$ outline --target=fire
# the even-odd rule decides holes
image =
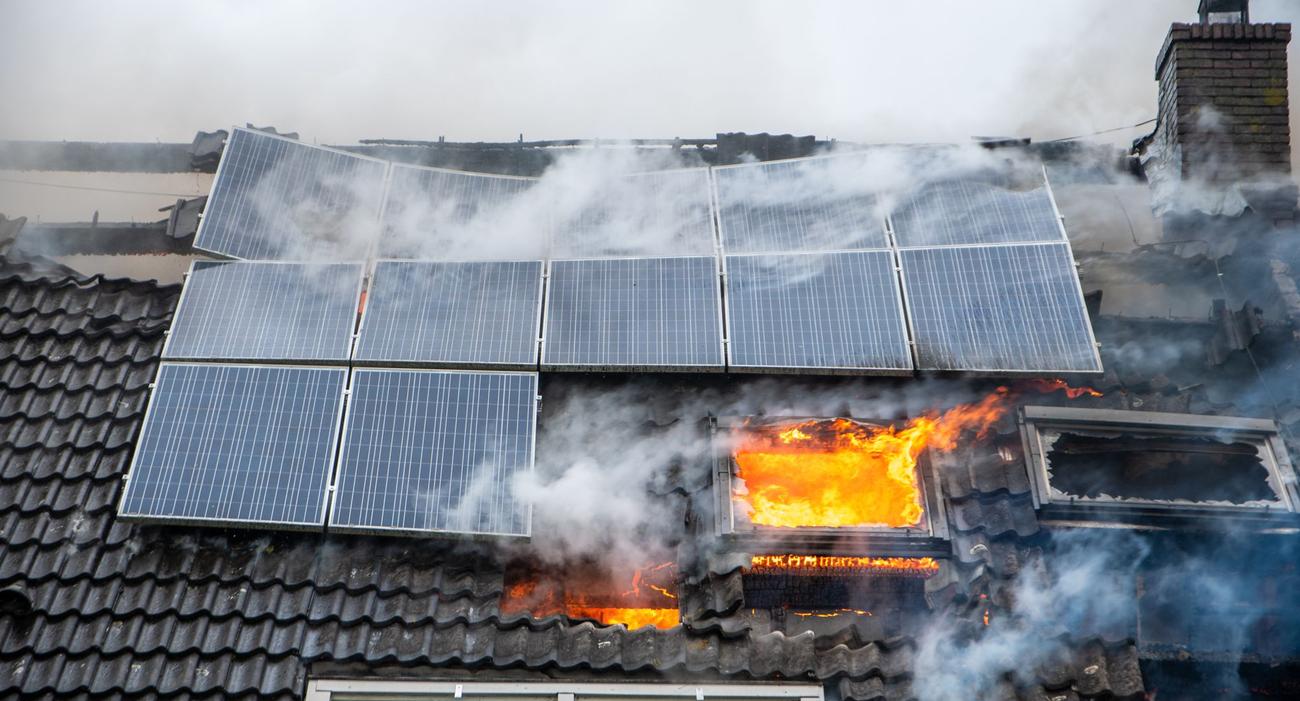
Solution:
[[[870,612],[865,610],[844,608],[831,611],[791,611],[793,615],[804,618],[834,618],[844,614],[850,614],[868,616],[873,616]]]
[[[939,564],[934,558],[831,556],[780,554],[754,555],[749,572],[762,574],[779,573],[792,573],[814,576],[895,575],[928,576],[939,570]]]
[[[1068,398],[1075,399],[1085,396],[1090,397],[1102,397],[1103,393],[1090,387],[1071,388],[1066,381],[1061,379],[1031,379],[1023,382],[1038,392],[1047,393],[1060,390],[1065,392]]]
[[[923,519],[924,507],[917,467],[918,456],[929,446],[942,451],[953,451],[962,435],[974,430],[981,439],[1008,410],[1017,391],[1001,386],[979,400],[917,417],[902,425],[870,425],[843,418],[817,419],[776,426],[747,427],[733,452],[740,484],[734,495],[754,525],[781,527],[917,527]],[[1036,379],[1017,384],[1016,389],[1043,392],[1065,391],[1070,398],[1102,395],[1091,387],[1074,388],[1061,379]]]
[[[626,587],[604,576],[573,576],[573,570],[565,572],[563,576],[552,578],[531,577],[509,584],[504,588],[501,611],[508,614],[526,614],[535,618],[562,615],[575,619],[592,619],[604,625],[624,624],[629,630],[649,626],[665,629],[678,625],[680,616],[676,595],[668,588],[676,575],[673,563],[669,562],[634,570]]]

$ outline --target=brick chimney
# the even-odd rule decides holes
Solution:
[[[1211,23],[1203,0],[1200,24],[1173,23],[1156,60],[1155,76],[1159,84],[1158,124],[1154,132],[1137,143],[1143,165],[1153,187],[1157,213],[1179,215],[1194,211],[1200,214],[1238,216],[1246,206],[1262,218],[1280,226],[1295,222],[1296,189],[1291,176],[1286,49],[1291,37],[1290,23],[1245,23],[1244,3],[1235,21]]]

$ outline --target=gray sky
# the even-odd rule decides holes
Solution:
[[[917,0],[887,2],[398,2],[85,2],[0,0],[0,93],[5,96],[0,138],[188,141],[195,132],[250,122],[298,131],[308,140],[336,143],[371,137],[497,140],[573,137],[699,137],[730,130],[790,132],[861,141],[952,141],[975,135],[1028,135],[1040,140],[1125,125],[1155,116],[1153,62],[1170,22],[1194,20],[1196,0]],[[1300,21],[1300,2],[1256,0],[1251,13],[1256,21]],[[1130,130],[1110,138],[1127,142],[1140,131]]]

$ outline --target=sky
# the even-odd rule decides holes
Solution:
[[[507,2],[317,1],[243,2],[0,0],[0,90],[8,107],[0,115],[0,138],[56,140],[189,141],[195,133],[247,122],[300,132],[307,141],[336,144],[377,137],[465,141],[594,137],[708,137],[721,131],[792,133],[863,142],[961,141],[975,135],[1028,136],[1040,141],[1133,124],[1155,116],[1154,60],[1170,22],[1195,20],[1196,0],[915,0],[887,2]],[[1300,21],[1300,1],[1254,0],[1251,17],[1257,21]],[[1131,128],[1106,138],[1124,144],[1143,131]]]

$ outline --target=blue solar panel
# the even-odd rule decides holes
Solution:
[[[273,260],[364,260],[375,238],[388,165],[384,161],[315,146],[258,131],[236,127],[228,138],[193,247],[234,258]]]
[[[908,196],[892,213],[893,228],[899,247],[1030,242],[1058,242],[1066,240],[1045,180],[1039,179],[1035,188],[1021,190],[1013,190],[976,179],[948,180],[926,183]]]
[[[265,262],[195,262],[191,268],[170,330],[163,356],[169,359],[204,360],[276,360],[333,363],[346,363],[349,358],[364,268],[359,264],[308,264]]]
[[[900,250],[903,283],[919,367],[923,369],[985,371],[1094,372],[1102,370],[1068,244],[1031,244],[999,246]]]
[[[880,249],[887,247],[883,213],[874,194],[867,189],[868,176],[857,171],[867,162],[861,155],[847,155],[799,159],[715,168],[721,238],[725,253],[793,252],[835,250]]]
[[[495,366],[527,369],[536,367],[540,329],[543,265],[542,261],[496,262],[416,262],[382,261],[376,265],[354,359],[371,363],[413,363],[449,366]]]
[[[515,493],[515,479],[533,468],[537,399],[537,374],[528,373],[497,373],[454,371],[355,369],[353,375],[336,491],[330,518],[331,530],[423,533],[436,532],[520,536],[530,535],[530,508]]]
[[[637,369],[698,370],[723,368],[719,280],[714,257],[680,257],[670,258],[561,260],[552,262],[548,284],[542,364],[544,369],[571,370],[633,370]]]
[[[181,523],[265,524],[296,528],[318,528],[323,525],[327,490],[333,465],[347,372],[344,368],[317,368],[163,363],[149,404],[119,512],[125,518]]]
[[[726,257],[726,288],[729,367],[744,370],[827,370],[901,372],[912,368],[897,278],[890,251],[875,251]]]
[[[558,258],[612,256],[712,255],[716,251],[708,169],[697,168],[642,173],[610,178],[585,191],[549,193],[558,199],[552,205],[555,213],[554,238],[551,255]]]
[[[541,203],[527,197],[537,179],[455,171],[393,164],[383,214],[383,230],[378,249],[380,257],[393,258],[434,259],[478,257],[497,249],[504,258],[544,254],[549,232]],[[533,250],[519,248],[529,244],[519,239],[521,230],[532,234]]]

